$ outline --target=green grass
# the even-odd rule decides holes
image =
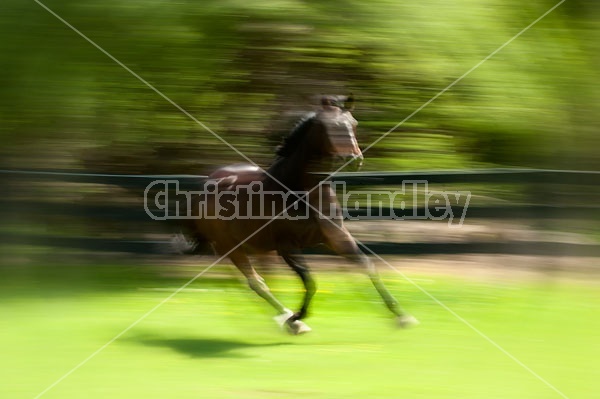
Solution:
[[[365,277],[352,273],[317,273],[320,289],[308,322],[315,331],[297,338],[282,334],[272,322],[270,310],[232,275],[228,278],[209,273],[189,286],[195,290],[181,292],[45,394],[44,398],[295,398],[303,396],[314,398],[560,398],[558,394],[396,274],[384,277],[403,305],[422,321],[422,325],[412,330],[397,330]],[[154,268],[122,266],[55,267],[18,273],[5,267],[0,273],[1,300],[0,359],[0,398],[33,398],[169,295],[168,291],[139,289],[179,287],[187,278],[183,276],[157,279]],[[423,287],[570,398],[592,398],[600,391],[598,338],[600,302],[595,285],[546,279],[528,283],[488,282],[438,276],[418,276]],[[269,276],[269,283],[278,296],[292,307],[299,301],[298,282],[291,276]]]

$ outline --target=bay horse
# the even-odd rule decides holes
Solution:
[[[418,324],[416,319],[403,311],[383,283],[371,260],[361,251],[343,223],[342,210],[331,187],[326,184],[310,191],[321,182],[312,172],[331,165],[332,157],[363,159],[356,138],[357,122],[346,105],[351,100],[347,98],[323,97],[320,109],[299,122],[276,152],[276,159],[266,171],[249,164],[239,164],[222,167],[208,176],[207,184],[213,184],[213,192],[203,195],[203,207],[193,207],[192,240],[210,243],[218,255],[227,255],[245,277],[250,288],[271,305],[279,314],[273,318],[283,328],[294,334],[306,333],[311,329],[302,321],[307,315],[311,300],[316,291],[316,284],[301,253],[303,248],[324,244],[336,253],[358,265],[366,272],[387,307],[393,314],[402,328]],[[264,280],[251,265],[248,255],[266,253],[275,251],[300,278],[304,287],[304,296],[299,310],[294,312],[284,306],[270,291]],[[307,198],[301,199],[301,194],[308,192]],[[287,217],[281,217],[282,211]]]

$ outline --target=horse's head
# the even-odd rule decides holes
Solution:
[[[328,154],[335,158],[341,158],[345,164],[349,159],[358,160],[358,167],[362,166],[363,156],[356,139],[357,120],[353,117],[351,112],[353,101],[353,97],[344,97],[324,96],[321,101],[322,109],[317,113],[316,118],[324,127],[326,138],[324,145]]]

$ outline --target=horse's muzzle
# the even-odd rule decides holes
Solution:
[[[359,171],[362,167],[364,162],[364,158],[362,154],[358,155],[350,154],[345,156],[340,155],[336,157],[336,164],[340,164],[338,167],[350,168],[348,169],[355,171]]]

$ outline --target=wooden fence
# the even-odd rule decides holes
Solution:
[[[367,187],[401,187],[406,181],[424,181],[432,185],[460,185],[462,189],[469,190],[470,185],[518,185],[530,188],[532,193],[539,193],[529,203],[519,205],[511,204],[472,205],[466,210],[467,220],[479,219],[502,220],[511,219],[544,220],[570,219],[575,220],[600,220],[600,208],[596,195],[580,204],[558,205],[543,197],[549,194],[548,187],[558,187],[562,190],[570,190],[575,187],[582,193],[600,187],[600,172],[527,169],[482,169],[478,170],[396,172],[371,172],[341,173],[334,176],[332,181],[345,184],[358,190]],[[86,201],[51,201],[47,198],[20,198],[17,192],[11,192],[0,200],[0,211],[5,219],[20,214],[25,215],[28,220],[65,220],[76,220],[81,217],[87,221],[112,222],[116,225],[160,225],[148,216],[142,207],[116,204],[91,204]],[[600,255],[600,245],[587,243],[530,241],[479,241],[475,242],[413,242],[409,243],[373,242],[365,244],[380,254],[506,253],[545,255],[562,255],[595,256]],[[154,180],[177,180],[182,190],[199,190],[202,186],[205,176],[185,175],[123,175],[90,173],[59,170],[0,170],[0,179],[5,187],[50,183],[64,184],[71,188],[82,184],[106,185],[140,193]],[[20,231],[8,227],[0,231],[0,237],[4,243],[12,245],[24,244],[103,251],[139,253],[169,253],[169,240],[150,240],[143,237],[144,229],[140,228],[140,237],[134,238],[99,237],[92,235],[47,234]],[[373,213],[370,208],[347,209],[348,216],[360,220],[370,213],[370,219],[388,219],[391,211],[399,218],[414,216],[415,209],[393,208]],[[464,210],[463,205],[456,204],[451,207],[454,214],[461,214]],[[434,210],[421,208],[416,211],[421,216]],[[321,252],[316,248],[310,252]]]

